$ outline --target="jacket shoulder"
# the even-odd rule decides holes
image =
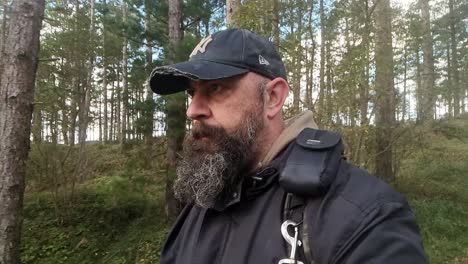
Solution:
[[[424,259],[424,254],[418,228],[413,214],[405,198],[390,186],[381,180],[365,171],[347,163],[343,162],[341,170],[335,181],[321,203],[318,211],[306,208],[305,215],[313,233],[308,237],[312,254],[318,263],[341,263],[352,254],[365,252],[372,254],[373,246],[379,245],[383,247],[379,255],[385,257],[385,248],[392,248],[392,245],[385,245],[385,243],[396,244],[406,243],[416,249],[410,255],[414,253]],[[372,239],[369,246],[370,233],[378,239]],[[388,230],[396,230],[392,235],[388,236]],[[371,263],[386,263],[379,261]],[[405,237],[400,240],[399,235]],[[394,234],[400,232],[401,229],[401,234]],[[366,245],[363,249],[362,245]]]
[[[340,197],[350,203],[350,206],[354,206],[359,211],[365,211],[373,207],[383,203],[400,203],[405,206],[408,206],[407,200],[398,192],[392,187],[377,177],[362,169],[358,168],[351,164],[347,164],[348,169],[347,170],[346,175],[340,175],[336,183],[336,192],[333,196]]]

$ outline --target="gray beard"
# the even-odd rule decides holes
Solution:
[[[182,158],[177,169],[177,178],[174,184],[174,190],[176,198],[187,203],[194,203],[199,206],[205,208],[213,208],[217,202],[225,202],[232,197],[238,186],[242,182],[243,174],[253,167],[258,153],[258,148],[256,142],[258,131],[263,128],[263,124],[256,113],[251,113],[246,115],[246,119],[239,127],[235,133],[229,134],[222,128],[211,127],[198,123],[198,125],[193,127],[192,132],[185,138]],[[208,137],[208,141],[202,142],[201,137]]]

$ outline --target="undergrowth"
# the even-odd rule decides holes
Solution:
[[[401,171],[396,186],[409,200],[417,219],[423,236],[425,248],[431,263],[440,264],[445,263],[464,264],[468,263],[468,148],[468,120],[457,120],[448,122],[444,121],[435,125],[434,133],[426,135],[424,144],[421,148],[412,150],[410,157],[401,162]]]

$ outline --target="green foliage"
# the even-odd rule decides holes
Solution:
[[[116,176],[101,178],[97,181],[88,183],[77,191],[73,204],[58,204],[62,208],[72,206],[72,210],[66,210],[69,214],[58,217],[50,213],[54,211],[54,197],[49,193],[27,195],[25,202],[25,214],[22,255],[24,263],[157,263],[158,253],[167,229],[165,218],[161,215],[163,211],[161,205],[155,197],[151,197],[145,193],[142,187],[155,186],[155,182],[148,182],[136,184],[125,178]]]
[[[95,144],[90,149],[89,155],[94,158],[89,170],[94,177],[82,183],[78,183],[72,194],[68,191],[61,188],[56,192],[46,190],[41,192],[28,192],[25,198],[22,252],[23,263],[158,263],[160,249],[165,238],[169,223],[164,215],[164,179],[153,172],[142,170],[144,147],[139,145],[130,145],[126,153],[121,153],[118,145],[101,145]],[[161,144],[154,144],[161,148]]]
[[[401,172],[397,182],[397,188],[408,197],[415,213],[422,231],[425,247],[432,263],[465,263],[468,252],[468,203],[468,162],[468,134],[466,128],[468,124],[468,120],[458,120],[450,122],[441,122],[436,125],[436,134],[426,134],[424,138],[427,142],[412,150],[408,159],[404,159],[401,163]]]

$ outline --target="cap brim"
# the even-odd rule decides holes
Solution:
[[[246,73],[250,70],[242,68],[205,60],[194,60],[166,66],[155,67],[150,76],[150,86],[153,92],[162,95],[170,94],[186,90],[189,84],[189,80],[212,80],[226,78]]]

